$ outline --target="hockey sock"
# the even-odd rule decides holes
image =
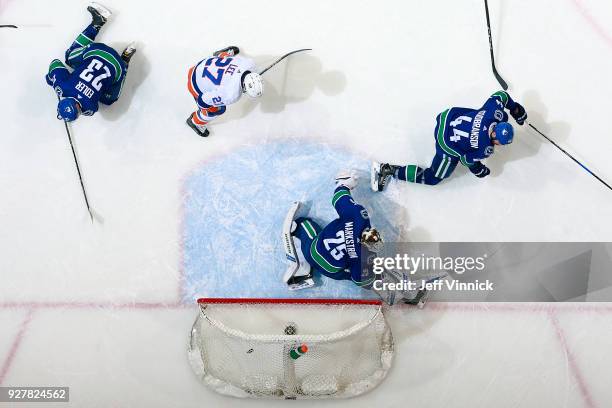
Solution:
[[[423,177],[424,169],[418,166],[414,165],[407,165],[409,166],[400,167],[395,176],[397,179],[405,181],[415,183],[423,183]]]

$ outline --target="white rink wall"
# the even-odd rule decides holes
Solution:
[[[433,153],[434,116],[448,106],[479,106],[499,87],[491,73],[482,1],[333,1],[286,2],[104,1],[116,13],[98,38],[119,49],[133,39],[140,42],[120,102],[72,126],[90,200],[102,220],[92,226],[85,211],[63,126],[55,118],[55,97],[43,78],[50,60],[59,57],[88,22],[85,1],[0,1],[0,24],[24,25],[19,30],[0,28],[0,77],[2,93],[0,131],[0,272],[0,385],[71,385],[71,407],[280,406],[283,402],[238,401],[214,395],[197,382],[186,360],[187,334],[196,313],[196,306],[181,304],[181,190],[184,178],[194,167],[242,147],[286,138],[337,145],[367,159],[428,165]],[[533,306],[433,305],[424,311],[398,311],[391,316],[398,347],[396,366],[380,388],[362,398],[323,405],[458,407],[606,407],[612,400],[607,382],[612,362],[604,350],[612,331],[608,305]],[[386,194],[404,206],[409,218],[404,233],[413,241],[612,241],[612,193],[547,142],[523,127],[512,144],[487,161],[494,174],[480,181],[462,169],[436,188],[394,184]],[[595,0],[490,1],[498,70],[511,85],[510,94],[526,106],[532,122],[606,180],[612,180],[612,142],[607,125],[612,66],[612,4]],[[183,122],[195,106],[185,87],[187,69],[208,53],[234,43],[263,66],[293,48],[312,47],[313,52],[295,57],[266,74],[267,93],[259,103],[243,100],[211,127],[212,136],[202,141]]]

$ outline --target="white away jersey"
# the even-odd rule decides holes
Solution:
[[[190,70],[190,90],[192,94],[197,95],[198,104],[203,108],[214,106],[223,106],[232,104],[238,101],[242,94],[242,89],[241,78],[246,71],[256,72],[256,67],[253,60],[239,56],[223,57],[209,57],[199,62],[195,67]]]

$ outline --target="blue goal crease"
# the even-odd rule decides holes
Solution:
[[[368,161],[349,152],[324,144],[299,141],[283,141],[253,146],[235,151],[216,161],[203,164],[188,176],[185,183],[182,241],[183,249],[183,302],[190,302],[199,297],[372,298],[373,294],[358,287],[351,282],[319,278],[315,287],[297,291],[289,291],[281,279],[287,267],[281,237],[283,220],[292,202],[298,200],[306,203],[309,212],[305,214],[323,225],[338,217],[330,202],[334,188],[334,177],[339,170],[349,168],[359,170],[361,181],[354,193],[355,199],[369,209],[374,225],[381,229],[386,239],[390,241],[399,238],[400,230],[392,221],[396,210],[382,194],[375,194],[369,189]]]

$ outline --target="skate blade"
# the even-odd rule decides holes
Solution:
[[[112,12],[106,7],[96,2],[92,2],[88,5],[98,11],[105,19],[108,19],[112,14]]]
[[[378,184],[378,176],[380,167],[380,163],[376,162],[373,162],[371,166],[370,179],[370,184],[371,188],[374,192],[378,192],[379,191]]]

